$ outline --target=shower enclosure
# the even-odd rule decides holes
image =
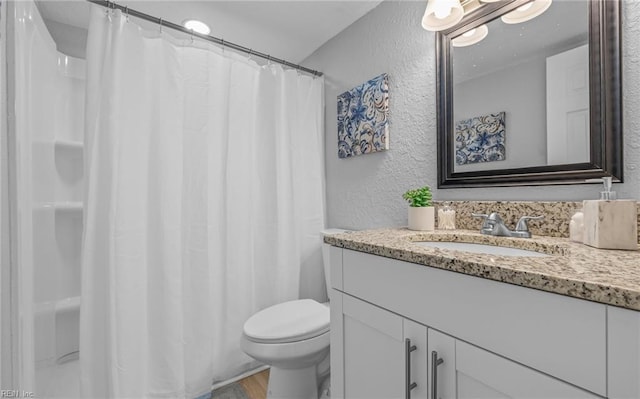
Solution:
[[[0,81],[3,89],[0,150],[2,242],[0,279],[2,360],[0,371],[3,387],[47,398],[105,397],[126,398],[141,397],[204,398],[210,396],[212,384],[223,384],[262,366],[240,350],[243,322],[262,308],[303,296],[323,301],[327,298],[311,296],[303,290],[324,284],[319,232],[324,228],[323,103],[323,78],[268,62],[219,46],[215,39],[200,41],[187,34],[169,34],[148,15],[119,6],[86,5],[90,8],[86,61],[59,53],[35,3],[30,0],[0,1],[0,51],[5,52],[10,71]],[[152,25],[137,24],[135,14]]]
[[[15,35],[13,43],[9,42],[9,52],[15,60],[14,74],[15,122],[15,194],[11,201],[17,215],[14,233],[16,291],[17,317],[17,344],[21,365],[17,377],[21,384],[21,390],[37,393],[38,397],[64,398],[79,397],[78,366],[80,294],[80,262],[83,220],[83,137],[84,125],[85,61],[59,53],[34,3],[28,0],[9,3],[8,12],[16,17],[8,20],[10,31]]]

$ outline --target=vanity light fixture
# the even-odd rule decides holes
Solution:
[[[451,42],[454,47],[464,47],[472,45],[477,43],[484,39],[488,34],[488,28],[486,25],[482,25],[470,30],[455,38]]]
[[[197,33],[205,35],[208,35],[211,31],[208,25],[205,23],[201,21],[192,19],[188,19],[188,20],[183,21],[182,25],[186,28],[191,30]]]
[[[519,7],[513,11],[507,14],[502,16],[501,19],[504,23],[511,24],[515,24],[524,22],[532,19],[540,15],[546,11],[552,4],[552,0],[534,0],[530,2]]]
[[[450,28],[460,22],[464,15],[464,10],[459,0],[428,0],[427,6],[422,21],[422,26],[425,30],[432,31],[439,31]]]

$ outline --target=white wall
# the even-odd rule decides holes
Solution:
[[[409,188],[428,183],[434,190],[434,197],[439,200],[579,200],[597,197],[600,188],[593,185],[579,185],[497,188],[437,189],[436,136],[435,35],[422,29],[419,24],[426,3],[409,1],[401,2],[387,0],[324,45],[304,61],[304,65],[324,72],[326,81],[326,141],[327,209],[329,226],[364,229],[383,226],[406,225],[406,207],[400,195]],[[336,95],[384,72],[390,73],[390,151],[344,159],[337,159]],[[625,183],[613,185],[620,198],[640,198],[640,67],[640,1],[625,0],[622,7],[623,96]]]
[[[502,161],[478,163],[462,165],[453,164],[455,172],[500,169],[545,165],[547,163],[546,128],[546,57],[541,55],[525,62],[464,81],[454,86],[454,122],[492,113],[505,112],[505,151],[506,159]]]

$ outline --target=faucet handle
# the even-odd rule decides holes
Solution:
[[[544,219],[544,216],[522,216],[517,223],[515,230],[515,231],[522,232],[528,232],[529,230],[527,221],[531,220],[540,220]]]
[[[476,218],[482,218],[482,225],[480,229],[480,233],[486,234],[491,231],[493,227],[489,221],[489,215],[487,214],[471,213],[472,216]]]
[[[487,221],[489,217],[489,215],[487,214],[475,213],[471,213],[471,215],[475,218],[482,218],[483,225],[481,226],[486,227],[488,226],[488,222]]]

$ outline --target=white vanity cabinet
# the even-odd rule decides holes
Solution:
[[[435,379],[436,383],[436,398],[483,399],[532,398],[555,398],[559,399],[578,398],[599,398],[596,395],[512,361],[429,328],[428,337],[428,349],[431,354],[429,364],[430,385]],[[435,367],[436,373],[432,374],[435,362],[440,363]]]
[[[444,360],[437,368],[435,378],[439,398],[559,398],[638,397],[638,341],[631,355],[623,350],[624,343],[640,337],[640,318],[630,318],[623,313],[614,332],[622,340],[612,345],[610,338],[608,355],[607,305],[583,300],[346,249],[331,247],[331,254],[331,342],[332,398],[406,398],[406,386],[411,383],[418,384],[410,393],[411,398],[432,398],[432,351]],[[408,354],[405,341],[408,337],[416,349]],[[628,332],[629,319],[636,330]],[[611,357],[616,355],[623,364]],[[411,379],[407,382],[407,370]]]
[[[411,397],[415,399],[427,399],[426,369],[427,365],[427,328],[383,309],[347,295],[338,294],[332,299],[341,311],[339,317],[343,348],[339,366],[331,364],[336,368],[332,373],[338,372],[345,376],[344,384],[340,386],[336,380],[332,380],[332,397],[339,397],[338,391],[342,392],[342,397],[376,399],[405,398],[407,389],[411,389]]]

